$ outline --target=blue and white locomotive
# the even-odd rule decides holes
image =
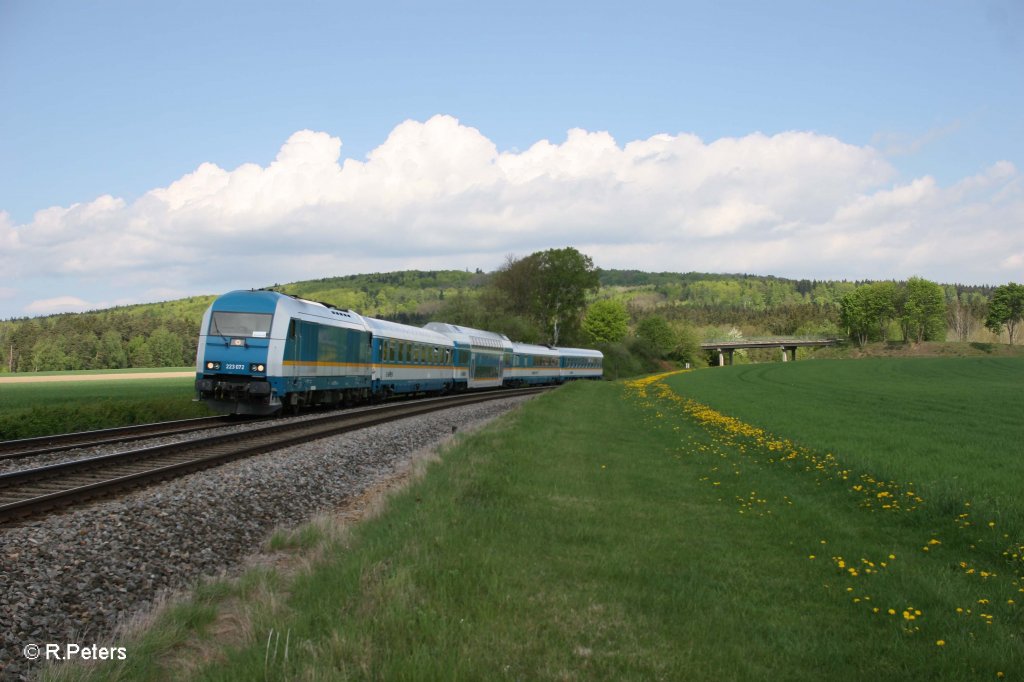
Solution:
[[[563,349],[514,343],[502,334],[438,322],[420,328],[372,318],[271,291],[233,291],[216,299],[203,317],[198,347],[195,384],[197,397],[219,412],[262,415],[314,405],[346,405],[405,394],[439,393],[500,386],[557,383],[576,378],[601,378],[601,352],[583,349]]]

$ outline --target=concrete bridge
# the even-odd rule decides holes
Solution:
[[[703,350],[717,352],[719,367],[727,364],[732,365],[734,351],[738,349],[767,348],[780,348],[782,361],[796,360],[798,347],[820,347],[836,345],[843,342],[843,339],[831,338],[758,338],[751,339],[705,342],[700,345]]]

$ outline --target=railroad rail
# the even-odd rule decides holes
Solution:
[[[242,420],[236,417],[213,416],[181,420],[161,422],[63,434],[59,434],[0,442],[0,460],[21,458],[63,451],[78,448],[119,443],[213,428],[238,423]]]
[[[504,398],[535,394],[551,388],[543,387],[487,392],[426,399],[413,402],[365,407],[306,420],[258,425],[244,432],[211,436],[170,444],[150,447],[24,470],[0,474],[0,523],[64,507],[83,501],[219,465],[236,459],[379,424],[450,408]]]

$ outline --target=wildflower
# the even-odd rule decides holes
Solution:
[[[946,645],[944,644],[946,644],[945,640],[940,639],[936,641],[936,645],[941,647]]]

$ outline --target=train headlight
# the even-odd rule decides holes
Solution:
[[[265,371],[265,365],[261,363],[251,363],[250,366],[250,372],[261,373]]]
[[[206,364],[206,369],[211,370],[219,370],[221,367],[221,362],[209,361]]]

